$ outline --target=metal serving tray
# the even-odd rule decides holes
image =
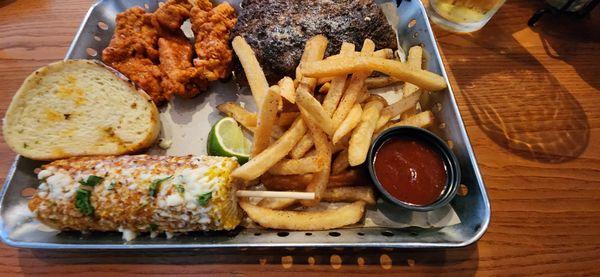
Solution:
[[[374,247],[419,248],[459,247],[468,245],[478,240],[486,230],[490,217],[490,207],[483,182],[451,88],[449,84],[447,91],[429,95],[429,100],[422,104],[425,109],[432,109],[437,119],[436,126],[433,131],[450,142],[460,162],[462,170],[462,182],[468,189],[467,196],[457,196],[452,202],[452,206],[460,219],[460,224],[439,228],[421,228],[413,227],[396,229],[386,228],[350,228],[327,231],[299,232],[280,232],[272,230],[241,229],[229,232],[195,233],[177,236],[171,239],[159,237],[153,239],[148,236],[141,236],[130,242],[124,244],[120,233],[96,233],[82,234],[78,232],[49,233],[38,230],[29,230],[27,235],[14,239],[17,228],[14,223],[16,207],[24,207],[27,202],[26,191],[37,187],[37,180],[33,171],[43,163],[18,156],[12,166],[2,189],[0,207],[0,236],[4,243],[14,247],[52,249],[147,249],[261,247]],[[100,0],[90,8],[71,45],[66,56],[67,59],[99,59],[101,51],[106,47],[113,33],[116,14],[136,5],[152,11],[158,7],[158,0]],[[447,78],[431,27],[427,19],[426,12],[421,1],[402,1],[391,21],[397,22],[398,37],[402,48],[407,49],[411,46],[421,44],[427,52],[427,69],[440,74]],[[377,1],[388,7],[394,4]],[[234,3],[239,9],[239,1],[228,1]],[[208,97],[202,101],[213,100]]]

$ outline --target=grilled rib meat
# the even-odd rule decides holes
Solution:
[[[300,60],[304,47],[304,43],[311,37],[318,34],[324,34],[330,41],[327,54],[331,55],[337,53],[344,41],[360,46],[365,38],[369,38],[373,40],[378,48],[397,48],[395,33],[388,22],[380,7],[372,0],[296,0],[292,1],[282,0],[244,0],[237,24],[234,29],[232,37],[243,36],[253,48],[269,82],[274,83],[284,76],[292,76]],[[235,67],[237,75],[244,75],[238,62]]]

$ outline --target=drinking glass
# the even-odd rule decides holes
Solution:
[[[476,31],[482,28],[505,2],[505,0],[429,0],[428,9],[428,14],[431,20],[431,21],[444,28],[454,32],[465,33]]]

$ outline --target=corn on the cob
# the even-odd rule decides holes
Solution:
[[[42,167],[38,174],[38,178],[41,182],[37,193],[29,203],[29,207],[41,222],[60,230],[75,230],[120,231],[124,233],[124,238],[139,232],[165,232],[169,233],[206,230],[233,230],[241,221],[241,215],[235,196],[237,182],[232,179],[230,174],[238,165],[234,158],[191,156],[176,157],[164,156],[137,155],[132,156],[80,157],[55,161]]]

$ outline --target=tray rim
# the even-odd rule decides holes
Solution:
[[[456,102],[455,94],[447,75],[446,68],[440,53],[439,47],[422,1],[418,0],[417,3],[419,10],[426,18],[425,22],[429,37],[434,44],[432,56],[440,62],[441,72],[448,86],[447,91],[450,95],[450,101],[451,107],[457,116],[461,136],[466,139],[465,143],[466,153],[473,166],[474,179],[479,186],[484,208],[481,226],[473,236],[466,240],[458,243],[450,242],[352,242],[325,242],[317,243],[311,242],[267,243],[202,244],[198,243],[180,244],[129,244],[125,243],[117,244],[67,244],[14,241],[0,231],[0,240],[6,245],[17,248],[34,249],[79,250],[116,250],[157,249],[181,249],[256,248],[308,247],[319,248],[347,247],[376,248],[428,249],[441,248],[459,248],[468,246],[478,241],[485,233],[489,226],[491,218],[491,205],[472,145],[464,124],[463,118]],[[75,44],[79,39],[94,9],[105,0],[98,0],[89,7],[65,55],[64,60],[68,60],[75,48]],[[4,209],[2,204],[6,193],[16,170],[21,156],[17,154],[8,172],[0,194],[0,212]],[[4,219],[0,216],[0,230],[4,225]]]

